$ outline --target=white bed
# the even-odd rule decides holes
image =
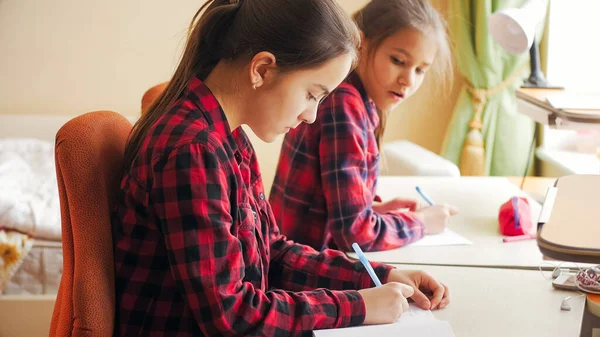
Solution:
[[[63,255],[60,241],[36,240],[33,246],[21,264],[4,289],[3,295],[56,295],[62,274],[63,264]]]
[[[2,279],[0,285],[0,294],[51,294],[56,293],[61,274],[58,267],[62,264],[60,208],[54,163],[54,142],[31,138],[5,138],[0,136],[0,232],[0,242],[5,244],[4,249],[9,249],[15,253],[10,261],[0,261],[2,269]]]

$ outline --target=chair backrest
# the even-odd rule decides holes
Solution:
[[[141,113],[144,114],[154,101],[155,100],[159,97],[166,88],[169,82],[163,82],[152,87],[147,90],[142,97],[141,102]]]
[[[130,131],[132,127],[130,122],[120,114],[108,111],[99,111],[85,114],[74,118],[65,124],[56,135],[55,159],[61,211],[63,255],[63,272],[51,323],[50,336],[113,336],[115,310],[114,271],[113,250],[110,215],[111,207],[118,191],[125,146]]]

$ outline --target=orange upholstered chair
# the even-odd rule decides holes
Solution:
[[[142,97],[141,104],[141,110],[142,116],[150,106],[155,99],[164,91],[167,86],[169,82],[164,82],[159,84],[152,87],[146,91]]]
[[[110,216],[110,209],[119,187],[122,161],[127,138],[132,127],[129,121],[118,113],[107,111],[99,111],[85,114],[74,118],[65,124],[58,132],[56,136],[55,158],[62,220],[63,272],[51,323],[50,336],[112,336],[114,327],[115,304],[113,251]]]

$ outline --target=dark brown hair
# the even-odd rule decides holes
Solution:
[[[410,28],[416,29],[426,34],[435,34],[438,48],[435,62],[430,71],[436,76],[436,83],[441,83],[443,88],[447,88],[452,78],[452,65],[450,45],[446,29],[446,22],[434,8],[425,0],[373,0],[353,15],[354,20],[363,34],[364,38],[369,41],[369,50],[364,54],[370,58],[383,41],[401,29]],[[380,147],[385,129],[388,111],[383,111],[378,108],[380,122],[375,131],[377,142]]]
[[[204,81],[220,60],[227,61],[250,60],[254,55],[262,51],[268,51],[275,56],[279,72],[315,67],[335,57],[350,53],[356,63],[358,45],[360,41],[358,30],[350,18],[339,6],[335,0],[208,0],[194,16],[189,28],[187,42],[180,62],[167,87],[135,124],[126,147],[124,159],[125,170],[130,167],[140,148],[147,131],[168,109],[179,98],[192,78],[196,76]]]

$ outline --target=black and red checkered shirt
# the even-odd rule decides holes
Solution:
[[[375,193],[377,179],[379,172],[379,153],[374,132],[379,120],[375,106],[368,97],[358,76],[354,72],[320,104],[315,124],[302,124],[286,135],[282,147],[275,179],[270,194],[270,200],[276,220],[284,235],[299,243],[306,244],[316,249],[333,248],[350,251],[352,243],[357,242],[364,251],[385,250],[402,246],[421,238],[424,233],[424,226],[413,213],[400,211],[378,214],[372,210],[373,201],[378,199]]]
[[[253,149],[242,129],[238,128],[232,132],[216,99],[199,79],[193,79],[180,100],[150,129],[136,159],[122,180],[119,201],[113,216],[113,236],[115,244],[116,285],[116,322],[115,331],[117,336],[275,336],[309,335],[312,329],[342,327],[363,323],[365,313],[364,301],[356,290],[372,286],[372,281],[359,263],[349,261],[342,253],[332,250],[319,253],[309,247],[293,243],[281,236],[268,202],[265,198],[257,160]],[[385,281],[391,267],[376,265],[376,272]]]

